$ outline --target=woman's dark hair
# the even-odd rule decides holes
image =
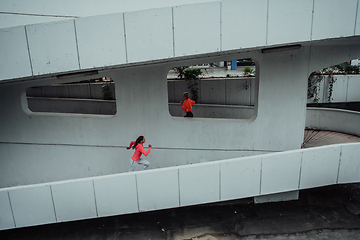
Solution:
[[[135,148],[144,138],[144,136],[139,136],[136,140],[134,146],[133,144],[132,149],[136,149]]]
[[[188,92],[184,92],[183,96],[187,99],[191,96],[190,95]]]

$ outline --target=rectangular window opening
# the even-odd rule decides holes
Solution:
[[[194,117],[205,118],[242,119],[251,119],[256,116],[255,101],[257,101],[255,63],[253,60],[248,58],[230,61],[211,63],[204,63],[192,66],[182,66],[171,69],[168,73],[167,78],[169,110],[171,116],[176,117],[184,117],[186,112],[182,109],[180,101],[184,101],[183,96],[184,92],[189,92],[190,98],[196,102],[192,107]]]
[[[115,88],[114,81],[108,77],[101,77],[103,78],[92,79],[76,82],[58,84],[47,86],[39,86],[31,87],[26,90],[26,95],[29,111],[36,113],[60,113],[102,115],[116,115],[116,107]]]

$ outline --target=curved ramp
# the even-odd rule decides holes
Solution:
[[[92,218],[172,208],[207,203],[286,192],[335,184],[360,182],[360,160],[360,143],[333,145],[276,153],[175,167],[81,179],[7,188],[0,189],[1,224],[0,229],[5,229]]]

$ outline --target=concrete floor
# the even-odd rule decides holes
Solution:
[[[327,131],[314,130],[310,129],[306,129],[304,135],[304,141],[302,145],[302,148],[306,148],[315,147],[334,144],[345,143],[349,143],[360,142],[360,137],[359,137],[352,135],[337,132]]]

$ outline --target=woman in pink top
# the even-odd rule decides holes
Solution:
[[[140,164],[144,165],[143,170],[147,169],[150,164],[148,161],[142,158],[141,157],[142,154],[146,156],[148,155],[151,149],[152,145],[150,144],[148,145],[149,149],[145,152],[144,148],[143,147],[143,143],[145,143],[145,139],[144,136],[140,136],[135,140],[137,141],[131,141],[129,147],[127,147],[127,149],[131,149],[129,148],[135,149],[134,155],[131,157],[130,161],[130,165],[129,172],[130,172],[134,171],[137,165]]]

